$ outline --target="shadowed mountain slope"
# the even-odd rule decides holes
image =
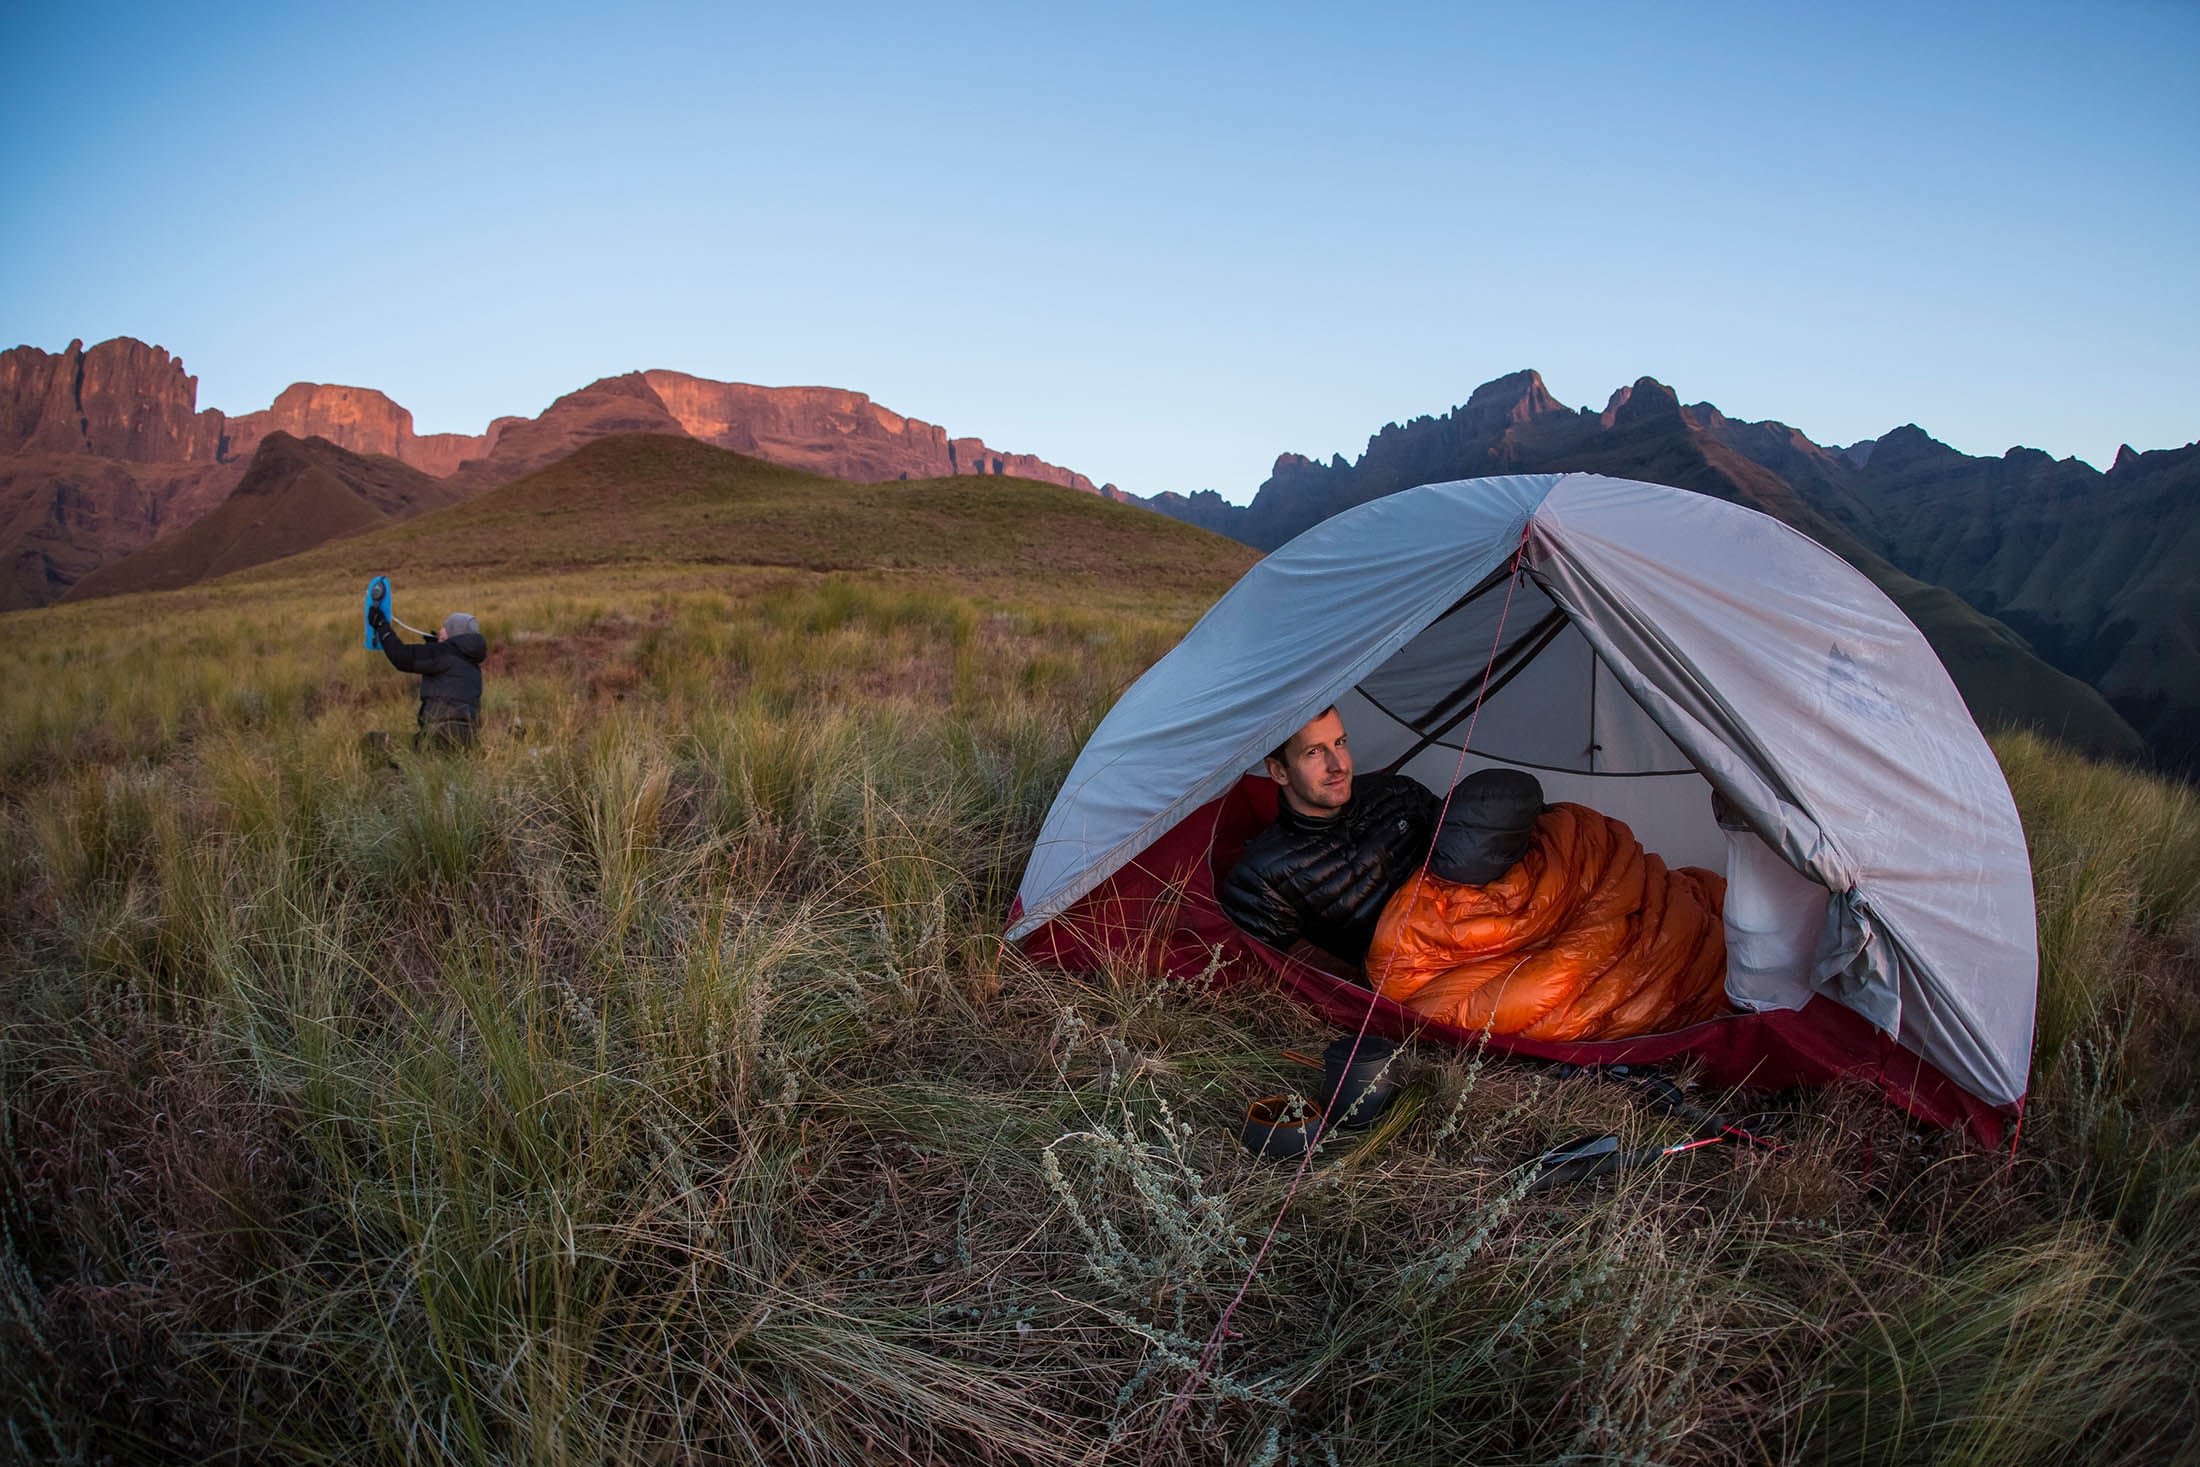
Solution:
[[[279,431],[264,437],[236,490],[215,509],[188,526],[80,579],[63,599],[82,600],[137,591],[174,589],[277,559],[454,502],[460,493],[453,485],[390,458],[355,454],[319,437],[300,439]]]
[[[1834,550],[1878,584],[1926,634],[1983,725],[2038,727],[2093,753],[2179,764],[2191,754],[2174,736],[2145,742],[2121,709],[2141,710],[2128,700],[2112,705],[2076,665],[2054,665],[2017,630],[1982,612],[1924,566],[1898,557],[1897,515],[1851,458],[1821,447],[1784,424],[1731,421],[1709,404],[1682,406],[1673,390],[1648,377],[1616,392],[1602,412],[1570,409],[1550,396],[1538,374],[1525,370],[1486,384],[1451,413],[1385,426],[1355,463],[1336,456],[1326,465],[1286,453],[1251,504],[1240,509],[1211,494],[1156,497],[1150,506],[1268,550],[1344,508],[1423,483],[1504,473],[1585,471],[1668,484],[1746,505],[1780,519]],[[2098,528],[2071,521],[2058,530],[2081,542]],[[2174,733],[2177,715],[2173,709],[2149,724]],[[1930,514],[1900,528],[1920,534]]]
[[[1875,441],[1863,462],[1843,476],[1858,518],[1855,528],[1893,562],[1923,579],[1942,584],[2021,634],[2045,660],[2097,687],[2169,767],[2192,770],[2200,753],[2200,444],[2141,454],[2125,448],[2105,475],[2082,463],[2018,447],[1999,459],[1963,455],[1908,424]]]
[[[151,543],[163,531],[191,523],[220,504],[241,478],[244,464],[145,464],[99,456],[32,453],[0,458],[0,612],[38,606],[56,601],[84,576]]]

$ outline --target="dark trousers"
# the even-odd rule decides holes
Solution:
[[[475,747],[480,711],[475,705],[444,698],[424,698],[420,704],[413,745],[419,751],[463,751]]]

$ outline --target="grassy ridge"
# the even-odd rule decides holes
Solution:
[[[1412,1055],[1396,1124],[1317,1163],[1211,1377],[1163,1435],[1170,1405],[1279,1202],[1286,1177],[1234,1145],[1243,1101],[1299,1082],[1278,1051],[1324,1038],[1307,1018],[1259,992],[1197,997],[1140,972],[1036,972],[995,940],[1036,825],[1091,722],[1215,592],[1194,573],[1148,597],[1099,584],[1068,611],[1051,576],[1010,568],[958,583],[912,534],[909,566],[820,573],[762,532],[764,570],[607,560],[554,578],[474,567],[465,523],[423,520],[326,556],[327,593],[294,561],[217,587],[8,618],[0,741],[6,977],[0,980],[0,1411],[17,1452],[66,1460],[790,1461],[1280,1461],[2043,1462],[2193,1458],[2199,1301],[2200,816],[2187,792],[2085,765],[2027,738],[2000,744],[2035,849],[2045,958],[2036,1087],[2015,1164],[1912,1131],[1869,1097],[1829,1090],[1793,1102],[1785,1154],[1702,1154],[1601,1190],[1525,1198],[1511,1165],[1575,1132],[1670,1133],[1616,1092],[1434,1048]],[[452,761],[371,754],[358,735],[408,724],[405,681],[357,646],[353,554],[400,566],[400,610],[467,598],[495,646],[484,752]],[[602,525],[539,548],[536,570],[608,540]],[[689,506],[693,546],[741,516]]]
[[[1136,610],[1189,597],[1201,607],[1257,558],[1255,553],[1213,535],[1078,492],[1026,481],[971,476],[880,484],[849,484],[767,464],[687,439],[656,435],[626,435],[594,441],[549,468],[460,505],[250,573],[254,583],[357,580],[398,565],[413,579],[462,583],[482,574],[502,579],[528,572],[566,574],[625,565],[655,574],[668,566],[783,566],[814,571],[883,570],[947,577],[958,587],[1016,596],[1050,587],[1056,600]]]

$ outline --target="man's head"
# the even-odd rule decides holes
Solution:
[[[469,633],[478,633],[479,628],[475,618],[469,614],[461,612],[453,612],[447,616],[442,624],[440,635],[441,640],[448,641],[456,636]]]
[[[1345,728],[1334,705],[1305,725],[1265,758],[1265,768],[1278,785],[1283,802],[1299,814],[1319,818],[1337,814],[1351,799],[1353,766]]]

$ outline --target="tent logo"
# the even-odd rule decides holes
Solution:
[[[1836,643],[1829,647],[1825,686],[1827,697],[1834,709],[1862,720],[1885,727],[1915,728],[1916,724],[1910,712],[1885,692],[1866,663]]]

